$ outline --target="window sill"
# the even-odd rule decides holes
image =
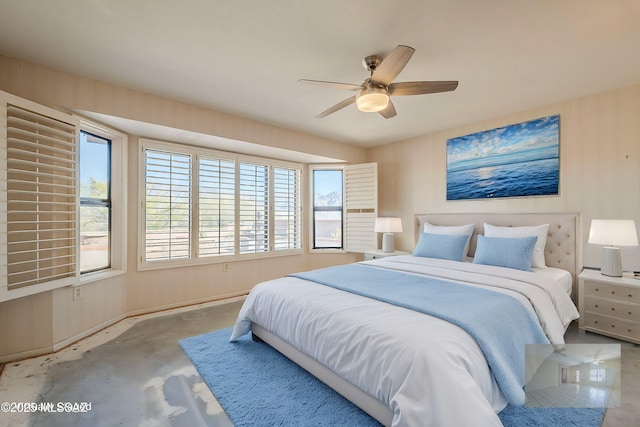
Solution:
[[[87,273],[81,276],[79,282],[71,286],[73,287],[79,286],[98,281],[104,280],[121,275],[125,274],[126,270],[112,269],[113,270],[99,271],[91,273]]]
[[[319,249],[310,249],[309,252],[311,254],[344,254],[348,253],[346,250],[342,249],[337,249],[331,248],[325,249],[321,249],[317,248]]]

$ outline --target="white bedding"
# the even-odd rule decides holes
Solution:
[[[541,275],[549,276],[549,278],[559,283],[568,295],[571,296],[572,294],[572,278],[571,273],[565,270],[551,267],[539,268],[532,268],[536,274]]]
[[[231,339],[247,334],[253,321],[318,361],[367,393],[389,406],[393,414],[393,426],[501,426],[496,413],[506,406],[506,400],[492,376],[482,352],[473,338],[459,327],[434,317],[296,278],[288,277],[258,284],[251,292],[241,310]],[[552,343],[561,344],[566,324],[577,317],[577,311],[561,284],[548,276],[496,267],[409,256],[400,256],[365,262],[376,266],[441,277],[452,276],[459,282],[485,287],[514,296],[536,315]]]

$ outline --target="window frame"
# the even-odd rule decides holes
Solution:
[[[138,189],[140,203],[138,207],[138,232],[137,269],[141,271],[197,265],[213,264],[302,254],[304,242],[301,234],[299,247],[291,249],[275,249],[274,202],[274,168],[281,168],[298,170],[298,177],[302,181],[303,164],[271,159],[199,147],[173,142],[160,141],[146,138],[139,138]],[[147,149],[158,150],[175,153],[188,154],[192,157],[191,182],[191,203],[190,207],[191,223],[190,233],[191,237],[191,257],[184,259],[157,261],[145,260],[146,242],[145,206],[146,197],[145,188],[146,169],[145,164],[145,153]],[[234,162],[235,167],[234,232],[234,250],[232,254],[204,255],[200,257],[200,238],[199,234],[200,218],[199,183],[200,167],[200,158],[213,159],[222,159]],[[268,166],[268,250],[263,252],[240,252],[240,198],[239,194],[240,180],[240,163]],[[302,220],[302,194],[298,189],[298,217]],[[302,188],[299,183],[298,188]]]
[[[107,163],[107,191],[106,198],[87,197],[83,197],[81,193],[81,184],[78,188],[79,200],[79,207],[80,211],[79,218],[80,224],[82,224],[82,207],[99,207],[106,208],[108,212],[108,222],[107,226],[108,240],[108,259],[107,266],[84,270],[80,267],[79,272],[81,276],[111,269],[111,263],[112,241],[111,237],[112,229],[112,201],[111,192],[112,172],[111,168],[112,156],[112,140],[103,136],[100,136],[80,128],[79,133],[79,140],[83,134],[104,140],[108,148]],[[80,141],[78,148],[79,166],[78,171],[81,175],[82,155],[82,142]],[[80,266],[82,266],[82,231],[80,228],[78,231],[81,240],[78,252],[80,260]]]
[[[308,174],[309,178],[309,200],[310,198],[309,221],[310,225],[309,230],[309,253],[346,253],[345,242],[345,189],[345,173],[346,165],[342,164],[322,164],[320,165],[310,165]],[[341,227],[342,231],[341,236],[341,248],[331,247],[324,248],[320,247],[315,247],[315,192],[314,171],[339,170],[342,172],[342,197],[341,218]]]
[[[71,114],[54,109],[0,90],[0,110],[5,112],[10,105],[27,110],[43,117],[64,122],[74,127],[75,161],[74,177],[72,181],[74,186],[73,209],[75,217],[73,221],[75,234],[73,238],[75,254],[75,259],[72,264],[74,268],[73,274],[65,278],[46,281],[26,286],[9,289],[6,269],[8,265],[7,253],[7,243],[0,242],[0,263],[5,271],[0,277],[0,302],[16,299],[69,286],[76,286],[126,273],[126,247],[127,159],[127,135],[75,114]],[[80,275],[80,221],[79,211],[80,207],[79,174],[79,139],[81,130],[112,140],[111,185],[111,197],[112,205],[111,222],[112,226],[111,241],[111,268]],[[0,124],[3,130],[0,134],[0,145],[7,151],[7,122]],[[7,161],[5,156],[5,161],[0,161],[0,178],[7,180]],[[7,201],[0,197],[0,210],[5,216],[8,208]],[[7,233],[7,222],[0,223],[0,233]],[[3,192],[6,198],[7,188]]]
[[[595,368],[591,367],[589,370],[589,381],[592,383],[602,383],[606,382],[606,368],[602,367]]]
[[[127,206],[127,192],[128,174],[127,165],[128,157],[127,153],[128,141],[127,135],[121,132],[78,115],[79,119],[78,134],[78,145],[80,131],[84,131],[93,135],[110,140],[111,144],[109,168],[109,185],[111,206],[110,211],[110,264],[108,268],[84,272],[80,272],[80,255],[77,260],[79,281],[76,285],[81,285],[126,273],[127,267],[127,226],[126,222]],[[80,253],[80,215],[78,215],[78,253]],[[80,191],[78,190],[78,210],[80,207]],[[80,186],[80,178],[78,174],[78,189]],[[80,156],[78,156],[78,166],[80,161]]]

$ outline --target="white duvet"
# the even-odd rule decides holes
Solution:
[[[287,277],[258,284],[250,293],[240,312],[231,339],[235,339],[249,332],[252,321],[263,327],[332,370],[362,390],[389,406],[393,414],[392,426],[502,426],[496,414],[506,406],[507,402],[493,377],[482,352],[473,338],[459,327],[434,317],[297,278]],[[378,267],[448,278],[460,283],[483,287],[515,297],[537,316],[550,341],[555,344],[562,344],[565,327],[578,316],[577,310],[563,287],[547,275],[489,266],[410,256],[399,256],[364,262]]]

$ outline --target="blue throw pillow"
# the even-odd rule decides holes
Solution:
[[[537,240],[537,236],[531,236],[519,238],[497,238],[478,235],[477,246],[473,263],[498,266],[527,271],[532,271],[531,264],[531,258]]]
[[[459,261],[463,260],[465,246],[469,236],[465,234],[432,234],[421,232],[420,237],[413,254],[415,256],[445,259],[450,260]]]

